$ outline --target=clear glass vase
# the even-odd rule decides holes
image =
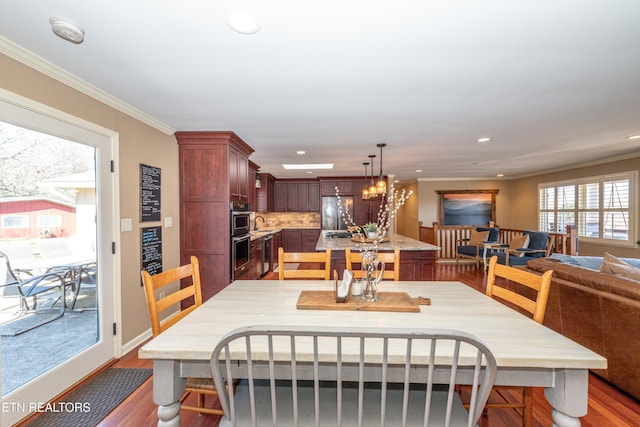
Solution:
[[[362,250],[362,262],[361,266],[363,287],[362,292],[362,302],[374,302],[378,300],[377,288],[379,283],[382,278],[385,266],[384,262],[379,260],[377,250],[374,249],[370,250]]]

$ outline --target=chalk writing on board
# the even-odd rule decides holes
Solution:
[[[162,272],[162,230],[161,226],[156,226],[154,227],[146,227],[141,229],[141,263],[142,269],[147,271],[149,274],[154,275]]]
[[[161,191],[161,169],[156,167],[140,164],[140,189],[141,199],[140,203],[141,209],[141,222],[156,221],[160,221],[161,217],[161,203],[160,199]]]

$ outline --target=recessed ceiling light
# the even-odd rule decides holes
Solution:
[[[314,170],[321,169],[333,169],[333,164],[282,164],[283,168],[289,170],[298,170],[305,169],[309,170],[310,169]]]
[[[226,15],[226,21],[228,26],[235,31],[242,34],[254,34],[260,30],[260,26],[255,12],[247,7],[235,6],[228,9]]]
[[[307,171],[307,174],[311,174],[314,172],[312,171]]]
[[[500,177],[504,177],[504,174],[498,174],[495,176]]]
[[[627,139],[633,140],[634,139],[640,139],[640,135],[635,135],[627,137]]]
[[[477,142],[481,143],[485,143],[491,141],[491,138],[487,137],[481,137],[483,138],[479,138],[478,137]]]
[[[84,38],[85,32],[81,27],[76,24],[65,18],[59,17],[51,17],[49,20],[54,33],[63,39],[71,42],[75,44],[79,44],[83,42]]]
[[[420,173],[424,171],[422,169],[418,169],[417,168],[416,173]]]
[[[298,150],[296,153],[299,155],[303,155],[307,153],[306,152],[302,150]]]

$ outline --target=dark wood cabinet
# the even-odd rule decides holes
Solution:
[[[261,187],[256,190],[256,211],[262,213],[275,211],[274,207],[275,195],[275,191],[274,187],[275,183],[275,179],[272,175],[268,174],[259,174],[259,178],[261,183]]]
[[[275,181],[274,185],[274,202],[273,207],[274,211],[279,212],[287,212],[287,183]]]
[[[282,246],[285,252],[316,252],[316,247],[321,231],[320,229],[282,229]]]
[[[236,149],[229,147],[229,187],[231,200],[236,200],[242,202],[248,202],[249,194],[249,165],[248,156]]]
[[[314,212],[319,212],[321,209],[320,186],[319,183],[308,183],[308,210]]]
[[[301,246],[303,252],[315,252],[316,250],[317,243],[321,233],[321,229],[301,229]]]
[[[354,180],[321,180],[320,184],[321,186],[321,196],[336,196],[336,189],[337,187],[341,196],[352,196],[354,193]]]
[[[299,192],[298,189],[299,185],[296,183],[286,183],[286,200],[285,204],[287,212],[294,212],[299,210],[299,201],[298,196]]]
[[[263,274],[264,267],[263,260],[263,245],[264,243],[262,238],[251,240],[250,250],[251,270],[253,270],[251,280],[255,280],[260,278]]]
[[[198,257],[200,265],[203,299],[207,300],[229,284],[231,277],[231,236],[229,214],[229,203],[237,197],[241,198],[244,192],[244,202],[248,200],[248,157],[254,150],[233,132],[201,132],[177,132],[176,137],[179,147],[180,238],[180,255],[182,264],[186,264],[192,255]],[[244,184],[244,191],[239,188]],[[232,197],[234,190],[236,195]]]
[[[364,188],[369,186],[369,183],[364,181],[354,181],[354,188],[355,192],[354,197],[354,211],[353,215],[354,221],[357,225],[363,225],[369,222],[377,222],[377,218],[380,206],[381,200],[380,198],[375,199],[363,200],[361,196]]]
[[[252,211],[257,211],[257,195],[256,180],[258,177],[257,171],[259,170],[259,166],[250,160],[248,162],[248,198],[248,202]]]
[[[301,252],[302,248],[301,229],[282,229],[282,246],[285,252]]]
[[[318,181],[308,182],[277,180],[274,185],[274,211],[279,212],[306,212],[310,211],[315,212],[320,212],[320,185]]]

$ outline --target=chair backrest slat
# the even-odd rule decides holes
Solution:
[[[202,297],[198,258],[191,255],[190,263],[153,275],[142,269],[141,272],[153,336],[156,336],[183,318],[202,304]],[[161,298],[156,296],[156,290],[171,284],[176,288]],[[162,312],[168,312],[179,304],[178,310],[162,320]],[[191,283],[183,283],[179,289],[176,283],[182,281]]]
[[[397,246],[393,252],[378,252],[378,260],[385,262],[385,269],[383,273],[382,279],[398,281],[400,280],[400,250]],[[358,251],[353,251],[349,248],[345,248],[346,269],[352,271],[354,278],[358,279],[362,278],[361,264],[362,262],[362,254]],[[353,267],[355,263],[358,267]],[[393,268],[389,267],[393,264]]]
[[[222,338],[213,351],[211,359],[212,374],[220,395],[220,402],[225,414],[222,422],[233,426],[238,418],[250,420],[253,424],[294,425],[313,419],[315,424],[352,425],[365,425],[371,421],[372,402],[381,424],[403,425],[418,416],[426,424],[432,416],[442,417],[446,425],[454,419],[454,405],[457,400],[456,382],[472,383],[472,400],[467,420],[469,426],[478,422],[496,377],[496,361],[490,350],[477,338],[461,331],[422,329],[395,329],[334,327],[292,327],[260,325],[238,328]],[[445,403],[447,407],[431,406],[436,392]],[[446,384],[446,393],[432,390],[437,383]],[[380,388],[379,400],[372,397],[373,383]],[[268,383],[267,392],[260,394],[260,381]],[[235,394],[223,384],[239,384]]]
[[[322,252],[285,252],[283,248],[279,246],[278,251],[278,260],[279,280],[294,279],[311,279],[330,280],[331,276],[331,249],[329,248]],[[286,269],[286,264],[301,264],[302,268],[292,269],[294,270]],[[308,268],[303,264],[313,264],[314,267],[318,265],[322,268]]]
[[[500,264],[497,261],[497,256],[493,256],[490,260],[487,279],[486,294],[492,298],[496,297],[515,305],[525,310],[532,315],[532,319],[539,323],[543,323],[548,299],[553,271],[549,270],[541,275],[538,275],[521,269]],[[526,287],[536,293],[534,300],[520,293],[515,289],[508,288],[496,281],[496,276]]]

